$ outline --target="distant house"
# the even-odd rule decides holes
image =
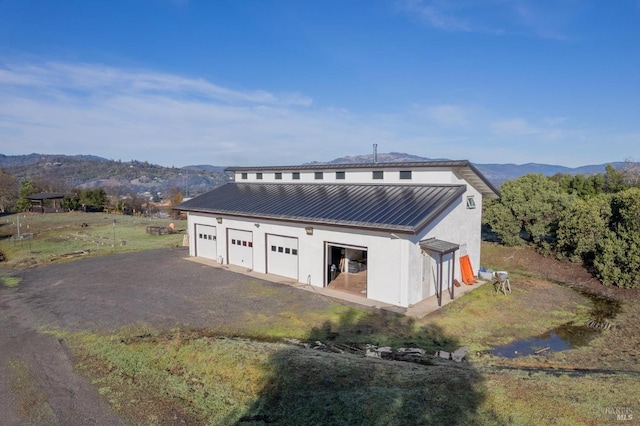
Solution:
[[[30,211],[35,212],[45,213],[50,212],[58,212],[63,211],[62,203],[66,194],[60,193],[42,192],[26,196],[26,199],[31,203]]]
[[[234,174],[234,181],[182,203],[178,208],[188,213],[189,255],[213,259],[222,264],[232,264],[262,273],[274,274],[314,286],[334,288],[393,305],[407,307],[452,287],[454,279],[461,279],[460,257],[465,256],[473,267],[480,266],[481,216],[483,197],[498,197],[498,191],[468,160],[389,163],[331,164],[273,167],[231,167],[226,170]]]

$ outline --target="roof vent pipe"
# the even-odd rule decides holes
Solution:
[[[377,144],[373,144],[373,162],[377,164],[378,160],[377,159]]]

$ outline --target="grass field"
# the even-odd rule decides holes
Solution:
[[[92,380],[96,387],[128,424],[209,424],[213,425],[310,424],[420,425],[425,424],[514,425],[560,424],[571,425],[637,424],[640,417],[640,331],[640,306],[636,292],[615,292],[617,306],[609,320],[617,326],[609,330],[600,330],[572,350],[510,359],[490,355],[487,349],[568,325],[580,328],[599,311],[593,298],[560,283],[574,280],[578,273],[572,265],[550,263],[529,249],[512,249],[486,244],[483,248],[483,264],[509,269],[514,293],[507,296],[495,293],[489,284],[481,287],[419,321],[387,312],[337,306],[301,317],[286,312],[266,321],[258,315],[247,317],[245,323],[230,329],[219,323],[214,329],[153,329],[136,326],[106,334],[86,333],[73,334],[51,331],[65,340],[76,357],[76,368]],[[47,248],[47,244],[59,245],[56,239],[82,232],[107,239],[115,224],[116,240],[128,241],[125,246],[102,246],[88,255],[106,254],[117,250],[141,249],[182,243],[182,235],[152,237],[144,232],[148,220],[97,215],[88,227],[79,227],[85,217],[71,215],[50,226],[27,217],[36,233],[30,254],[6,238],[0,243],[10,262],[20,265],[29,264],[22,259],[43,262],[57,261],[66,252],[90,249],[92,244]],[[329,353],[283,342],[285,335],[309,342],[321,341],[347,345],[377,344],[395,347],[420,347],[428,351],[421,363],[392,361],[345,353]],[[471,347],[467,362],[457,363],[432,356],[435,350],[453,350],[464,345]],[[263,287],[255,285],[256,296],[263,295]]]
[[[374,425],[437,424],[531,425],[535,424],[598,425],[618,422],[618,413],[637,413],[640,406],[640,371],[637,358],[638,336],[634,333],[639,307],[629,303],[615,319],[619,329],[599,332],[583,346],[545,356],[527,356],[509,360],[485,353],[491,346],[536,335],[567,323],[581,325],[594,313],[592,299],[569,288],[539,278],[534,270],[512,275],[514,291],[509,297],[495,293],[490,285],[483,286],[419,321],[388,313],[346,308],[321,313],[306,321],[284,316],[265,325],[261,318],[248,318],[245,329],[187,330],[124,330],[113,335],[82,334],[69,337],[81,360],[78,367],[88,375],[120,412],[137,422],[161,425],[168,415],[196,424],[370,424]],[[419,346],[431,353],[438,349],[452,350],[464,344],[472,348],[468,362],[460,364],[427,356],[425,364],[381,360],[348,354],[326,353],[278,342],[284,329],[301,340],[351,344],[366,342],[396,347]],[[492,246],[485,251],[495,256],[497,264],[507,251]],[[612,348],[624,349],[618,354]]]
[[[614,411],[624,409],[634,410],[639,406],[640,372],[637,366],[621,359],[604,371],[600,359],[604,342],[599,338],[582,348],[540,357],[531,356],[510,360],[472,351],[469,361],[461,364],[426,356],[424,364],[383,360],[347,354],[327,353],[279,342],[280,327],[263,327],[250,323],[251,338],[238,337],[238,328],[230,338],[221,327],[214,333],[207,330],[169,330],[127,329],[110,335],[80,334],[66,337],[78,356],[80,371],[89,376],[118,411],[135,423],[166,424],[163,420],[177,418],[193,424],[361,424],[384,425],[426,424],[534,424],[599,425],[615,421]],[[291,333],[307,341],[331,338],[333,343],[363,341],[398,347],[408,345],[426,347],[431,355],[436,348],[451,350],[463,344],[479,349],[487,347],[489,341],[502,342],[511,329],[526,337],[538,331],[525,332],[523,324],[505,324],[506,331],[500,329],[499,323],[514,312],[491,292],[479,292],[461,298],[436,315],[417,322],[399,316],[348,308],[338,314],[327,312],[323,325],[310,329],[305,325]],[[579,299],[574,314],[566,301],[562,321],[571,315],[581,321],[584,301]],[[495,318],[497,326],[486,330],[487,321],[475,321],[478,316]],[[513,303],[517,305],[522,295],[516,292]],[[503,315],[491,314],[497,309],[502,309]],[[536,317],[540,327],[546,321]],[[585,354],[592,357],[590,362],[585,362]],[[557,317],[549,325],[558,323]]]
[[[103,255],[115,252],[136,251],[155,248],[181,245],[184,234],[185,221],[99,213],[89,213],[72,212],[53,214],[39,214],[23,213],[4,216],[0,217],[0,251],[6,259],[5,264],[10,267],[24,267],[87,256]],[[177,233],[158,236],[146,234],[146,226],[169,226],[170,223],[175,223]]]

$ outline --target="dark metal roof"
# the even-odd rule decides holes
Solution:
[[[427,168],[455,170],[460,173],[462,177],[479,190],[484,196],[496,198],[500,196],[500,192],[480,171],[477,167],[467,160],[430,160],[432,161],[412,162],[351,163],[339,163],[335,164],[327,163],[314,163],[305,165],[281,166],[268,166],[228,167],[224,171],[234,172],[273,171],[284,172],[289,171],[336,170],[359,169],[384,169],[395,168],[414,169]]]
[[[423,249],[433,251],[442,254],[447,254],[458,250],[460,245],[435,238],[431,238],[426,240],[420,241],[419,245]]]
[[[62,199],[67,195],[63,193],[56,193],[44,192],[42,193],[38,193],[30,195],[26,197],[29,200],[43,200],[58,199]]]
[[[257,219],[267,219],[314,224],[322,224],[416,234],[465,193],[466,185],[411,185],[335,184],[229,183],[185,202],[175,208],[186,211],[208,213],[225,216],[239,216]]]

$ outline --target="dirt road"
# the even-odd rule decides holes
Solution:
[[[4,413],[0,421],[4,425],[41,424],[79,425],[97,424],[106,425],[122,423],[105,401],[88,381],[75,373],[64,341],[45,331],[52,329],[76,332],[84,330],[109,331],[133,324],[160,327],[186,326],[209,327],[243,321],[248,312],[258,312],[268,317],[286,309],[314,310],[327,308],[332,302],[322,296],[188,261],[186,250],[177,248],[113,255],[21,271],[15,275],[23,280],[15,287],[0,286],[0,413]]]

